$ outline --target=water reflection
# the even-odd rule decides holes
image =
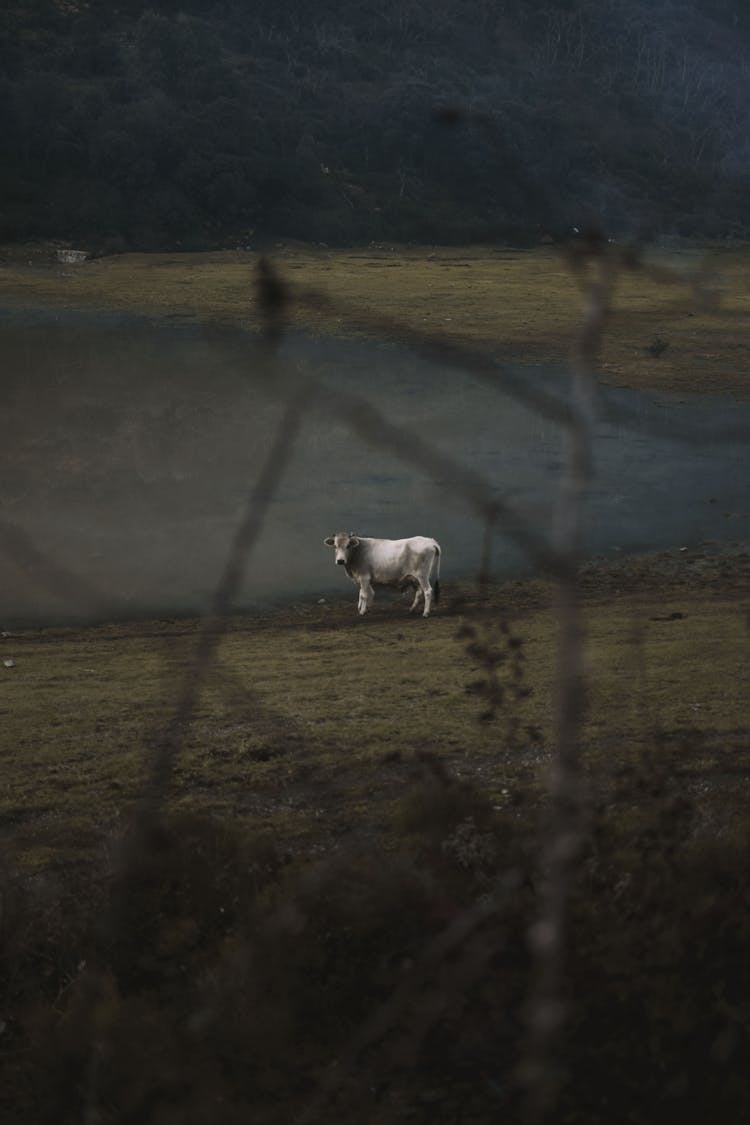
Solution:
[[[272,439],[281,407],[266,397],[253,375],[257,354],[251,338],[235,330],[156,326],[143,319],[75,314],[2,317],[4,422],[1,513],[7,547],[0,556],[0,612],[4,622],[59,621],[69,618],[203,609],[220,569],[242,504]],[[439,483],[353,435],[341,422],[318,411],[307,422],[247,574],[242,602],[254,606],[279,597],[350,593],[321,542],[340,527],[375,535],[435,534],[444,548],[444,577],[470,575],[478,568],[482,531],[472,513]],[[610,421],[598,426],[595,447],[597,473],[591,500],[587,546],[592,553],[690,544],[705,539],[746,538],[750,495],[746,446],[741,439],[708,438],[695,445],[678,440],[686,430],[700,436],[738,424],[750,429],[750,407],[727,398],[657,399],[633,392],[609,393],[606,407],[636,419],[635,428]],[[564,446],[557,425],[465,375],[418,359],[401,347],[296,336],[284,342],[282,360],[322,372],[333,385],[358,391],[386,414],[472,467],[541,527],[550,527]],[[525,562],[514,548],[498,537],[494,561],[499,572],[519,569]],[[528,377],[562,388],[561,376],[537,371]]]

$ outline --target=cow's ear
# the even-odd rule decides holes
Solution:
[[[355,547],[359,545],[360,541],[358,537],[354,536],[350,536],[348,543],[348,547]]]
[[[329,536],[331,537],[327,537],[324,541],[324,545],[333,546],[334,544],[334,536]]]

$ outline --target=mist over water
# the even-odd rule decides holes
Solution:
[[[266,395],[254,373],[259,357],[254,337],[238,330],[158,323],[136,317],[6,313],[1,315],[4,416],[0,505],[0,624],[31,624],[205,610],[248,494],[271,444],[283,408]],[[471,511],[445,486],[358,437],[323,411],[313,411],[305,424],[247,571],[239,606],[259,607],[276,600],[337,596],[355,601],[354,587],[336,570],[323,538],[340,529],[376,536],[434,535],[443,545],[442,583],[477,573],[484,531]],[[607,394],[608,403],[636,415],[636,427],[600,423],[595,440],[596,476],[589,509],[588,550],[597,554],[747,538],[750,488],[746,447],[737,439],[682,444],[678,436],[744,421],[750,427],[750,406],[727,397],[667,398],[620,391]],[[285,338],[280,360],[310,370],[376,404],[390,420],[408,427],[474,469],[541,528],[551,528],[564,447],[559,427],[461,372],[427,363],[399,346],[296,335]],[[519,571],[527,564],[518,551],[498,535],[493,559],[497,574]],[[559,374],[529,371],[529,378],[564,385]]]

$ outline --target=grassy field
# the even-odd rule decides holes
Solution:
[[[484,602],[470,591],[447,590],[441,608],[427,621],[409,616],[404,601],[381,599],[367,619],[357,618],[350,596],[332,604],[300,605],[261,618],[233,618],[208,675],[194,722],[186,728],[169,795],[170,808],[214,813],[224,820],[267,829],[293,853],[309,855],[370,834],[385,836],[394,807],[424,755],[436,755],[460,778],[474,780],[500,805],[536,799],[546,783],[545,769],[554,740],[556,625],[553,589],[542,581],[518,581],[498,586]],[[177,692],[195,651],[197,621],[124,623],[79,629],[30,630],[3,639],[3,656],[16,664],[3,670],[3,819],[6,845],[24,870],[89,861],[110,846],[146,785],[148,759],[173,714]],[[736,778],[750,775],[746,692],[748,555],[686,557],[678,553],[590,567],[584,575],[589,703],[583,740],[590,781],[597,788],[630,757],[660,748],[687,786],[706,785],[706,817],[728,825],[741,808],[731,797]],[[492,680],[497,706],[488,712]]]
[[[486,247],[456,248],[373,247],[347,250],[280,244],[270,253],[284,280],[331,297],[338,307],[328,312],[296,306],[290,320],[316,331],[351,334],[356,320],[369,312],[448,340],[459,338],[514,363],[559,363],[568,357],[581,311],[581,296],[564,254],[551,247],[517,251]],[[745,246],[718,246],[650,250],[644,259],[655,268],[667,270],[673,281],[644,270],[624,270],[618,278],[599,371],[603,383],[667,391],[747,394],[747,357],[750,347],[750,253]],[[128,254],[71,265],[58,264],[50,247],[0,247],[0,304],[129,310],[160,317],[181,315],[257,326],[253,281],[259,253],[230,251],[189,254]],[[690,279],[698,272],[717,302],[708,307],[695,302]]]
[[[539,909],[538,831],[544,826],[546,774],[553,747],[556,624],[553,589],[541,580],[507,582],[483,596],[447,587],[440,607],[428,620],[407,617],[405,604],[380,599],[369,618],[358,620],[351,601],[290,607],[274,616],[235,618],[218,646],[193,722],[185,724],[157,832],[127,833],[196,647],[196,621],[160,621],[24,632],[1,642],[16,664],[3,671],[3,706],[2,1026],[0,1112],[6,1121],[80,1120],[101,1105],[103,1120],[185,1122],[241,1121],[446,1125],[528,1121],[518,1069],[526,1044],[524,1014],[534,973],[526,940]],[[749,555],[739,549],[729,554],[668,554],[589,566],[582,572],[589,707],[581,741],[587,794],[585,840],[569,897],[565,1030],[559,1048],[567,1078],[554,1117],[564,1125],[599,1125],[615,1098],[629,1120],[652,1121],[665,1096],[687,1125],[714,1119],[740,1125],[750,1104],[746,1067],[750,893],[747,876],[747,785],[750,769],[746,683]],[[704,1062],[688,1079],[685,1060],[694,1050]]]

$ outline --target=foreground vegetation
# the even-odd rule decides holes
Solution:
[[[523,1009],[531,973],[525,935],[537,909],[538,843],[553,730],[555,628],[553,592],[543,581],[524,581],[477,593],[447,587],[441,608],[426,622],[383,598],[369,618],[358,620],[347,602],[298,606],[265,618],[236,617],[221,643],[193,722],[185,728],[161,817],[141,836],[132,815],[146,783],[148,760],[171,718],[178,685],[194,658],[196,623],[181,620],[27,632],[2,641],[16,666],[4,669],[4,843],[0,1097],[5,1120],[208,1122],[221,1104],[222,1120],[437,1121],[518,1121],[522,1103]],[[582,746],[588,790],[585,841],[572,902],[568,1029],[558,1062],[565,1077],[557,1121],[599,1123],[617,1103],[619,1120],[744,1121],[750,1106],[746,1058],[750,1009],[747,781],[750,764],[745,678],[747,635],[743,614],[750,558],[703,552],[597,564],[583,572],[590,694]]]

